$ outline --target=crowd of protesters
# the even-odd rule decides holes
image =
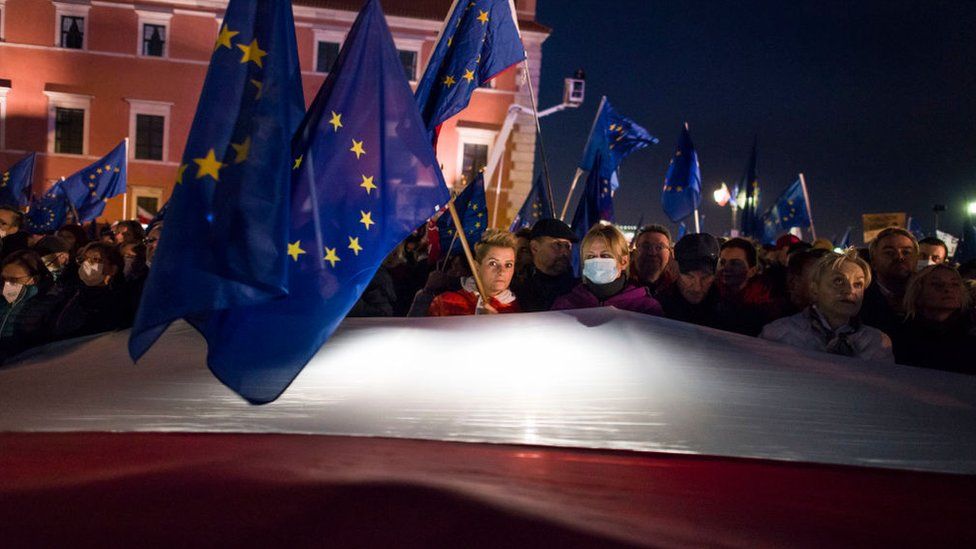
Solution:
[[[742,238],[718,238],[707,233],[689,234],[675,242],[666,226],[641,226],[630,241],[612,224],[597,224],[580,240],[565,222],[545,218],[516,233],[489,229],[472,245],[473,269],[463,254],[442,257],[432,225],[410,236],[387,258],[348,316],[439,316],[516,313],[609,306],[779,342],[806,349],[873,360],[976,374],[976,264],[956,265],[949,262],[946,243],[930,237],[919,241],[907,230],[886,228],[864,249],[834,250],[828,241],[806,242],[787,234],[770,247]],[[122,221],[110,226],[66,225],[50,236],[25,233],[21,211],[0,206],[0,257],[4,298],[0,303],[0,361],[43,343],[131,327],[163,226],[162,222],[146,229],[136,221]]]

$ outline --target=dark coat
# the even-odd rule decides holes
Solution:
[[[901,364],[971,374],[976,374],[976,326],[970,316],[965,314],[958,314],[943,322],[935,322],[916,317],[905,321],[896,327],[893,342],[896,362]]]
[[[0,358],[0,362],[29,348],[46,343],[51,339],[51,326],[67,296],[63,290],[56,285],[43,288],[37,287],[11,304],[4,300],[0,300]]]
[[[83,284],[75,289],[65,302],[64,306],[55,319],[52,331],[55,338],[64,339],[120,329],[129,326],[130,304],[124,285],[116,281],[108,286],[91,287]]]
[[[570,272],[560,276],[550,276],[530,266],[524,275],[512,283],[512,290],[516,295],[522,311],[526,312],[547,311],[551,309],[557,297],[568,293],[580,282]]]

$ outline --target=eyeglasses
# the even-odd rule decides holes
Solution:
[[[82,264],[86,262],[89,262],[93,264],[101,264],[105,263],[105,259],[100,256],[92,256],[82,257],[80,256],[75,259],[78,264]]]

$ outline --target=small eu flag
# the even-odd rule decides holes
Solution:
[[[36,153],[31,153],[0,174],[0,205],[12,206],[22,208],[30,202]]]
[[[203,327],[206,318],[216,310],[247,305],[284,295],[287,291],[287,243],[293,158],[290,143],[305,111],[291,3],[287,0],[252,1],[230,0],[219,31],[171,197],[166,206],[166,222],[144,290],[129,343],[130,355],[138,360],[173,321],[184,317],[200,329],[212,347],[214,339]]]
[[[427,128],[433,138],[438,126],[461,111],[467,106],[474,91],[504,70],[526,58],[517,23],[517,18],[511,0],[457,0],[441,32],[440,37],[417,89],[416,99]]]
[[[833,241],[834,248],[846,249],[851,246],[851,232],[852,228],[848,226],[842,236],[838,239]]]
[[[487,227],[487,203],[483,172],[480,172],[471,183],[464,188],[454,200],[455,208],[461,221],[466,239],[472,245],[479,240]],[[463,248],[458,241],[453,220],[450,214],[445,210],[437,221],[437,225],[442,253],[442,257],[449,257],[453,254],[460,253]]]
[[[514,232],[520,229],[532,226],[541,219],[549,219],[554,217],[550,203],[545,198],[545,193],[543,177],[540,173],[514,219],[510,227],[510,231]]]
[[[736,187],[736,191],[732,194],[738,199],[740,188],[744,198],[737,205],[742,211],[740,231],[740,236],[756,238],[762,233],[762,229],[759,211],[759,187],[757,169],[757,138],[755,136],[749,161],[742,177]]]
[[[71,206],[62,186],[63,181],[57,181],[52,187],[39,198],[32,197],[29,210],[25,216],[25,222],[27,231],[33,234],[48,234],[56,231],[65,224]]]
[[[77,212],[79,222],[86,222],[93,221],[102,214],[108,199],[126,192],[127,144],[129,140],[125,139],[110,152],[94,163],[68,177],[63,179],[62,186],[68,198]]]
[[[613,192],[618,188],[613,176],[622,160],[635,151],[657,143],[658,139],[650,135],[647,130],[632,120],[617,113],[607,99],[603,97],[580,163],[579,169],[591,171],[597,156],[601,158],[602,177],[611,179]]]
[[[774,243],[781,234],[794,227],[806,227],[810,225],[809,209],[805,197],[802,181],[798,179],[786,188],[771,208],[764,213],[761,219],[763,230],[761,242],[767,244]]]
[[[601,175],[601,169],[602,159],[598,157],[595,161],[594,165],[588,176],[583,194],[578,203],[571,225],[573,230],[581,240],[593,225],[601,221],[614,222],[614,210],[610,179]]]
[[[351,28],[336,63],[320,89],[296,135],[294,173],[288,243],[288,296],[252,306],[220,311],[208,322],[209,367],[222,382],[252,403],[265,403],[275,400],[327,340],[358,299],[389,252],[450,199],[432,146],[409,87],[391,34],[377,0],[368,0]]]
[[[701,199],[701,174],[696,150],[690,136],[687,125],[682,130],[672,159],[669,166],[665,180],[662,195],[662,204],[664,212],[675,224],[691,215],[698,209]]]

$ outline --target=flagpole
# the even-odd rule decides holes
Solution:
[[[807,214],[810,221],[810,230],[812,235],[812,239],[815,240],[817,238],[815,229],[813,219],[810,200],[807,187],[805,181],[804,175],[801,173],[799,173],[799,177],[804,196],[804,199],[806,204]]]
[[[128,168],[128,164],[129,160],[128,153],[129,138],[125,136],[124,140],[125,146],[125,152],[124,156],[125,164],[126,179],[127,181]],[[123,195],[123,212],[122,219],[124,220],[128,219],[127,214],[127,208],[128,186],[126,180],[126,191]]]
[[[567,196],[564,203],[560,216],[560,220],[564,221],[571,198],[574,192],[576,186],[584,170],[577,168],[573,179]]]
[[[699,210],[696,208],[694,211],[695,233],[700,233],[700,221]]]
[[[543,163],[543,169],[546,182],[546,187],[551,211],[555,212],[555,206],[550,174],[548,160],[545,149],[535,94],[528,62],[528,53],[523,63],[536,128],[539,142],[539,146]]]
[[[463,228],[462,224],[454,204],[453,198],[448,204],[449,211],[455,224],[456,234],[460,240],[479,293],[487,306],[490,296],[486,293],[483,283],[478,275],[477,264],[474,259],[465,234]]]
[[[500,200],[503,170],[498,168],[497,172],[497,176],[496,195],[492,212],[491,226],[493,227],[496,225]]]

